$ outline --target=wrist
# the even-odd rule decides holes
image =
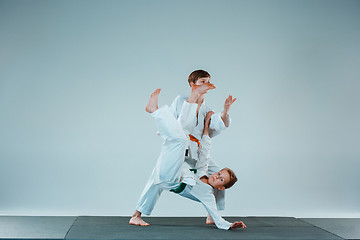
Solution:
[[[222,116],[223,118],[228,116],[229,114],[228,115],[228,110],[224,110],[221,114],[221,118]]]
[[[229,117],[229,116],[228,112],[225,112],[225,111],[221,113],[221,118],[225,126],[225,127],[229,127],[230,122]]]

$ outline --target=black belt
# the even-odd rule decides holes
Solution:
[[[185,153],[185,157],[186,155],[188,158],[189,154],[189,149],[186,149]]]

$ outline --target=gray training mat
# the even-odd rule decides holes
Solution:
[[[0,216],[0,239],[92,239],[96,240],[101,239],[185,239],[189,240],[196,239],[286,239],[360,239],[360,219],[319,219],[309,218],[299,219],[291,217],[225,217],[228,221],[243,220],[248,227],[247,229],[239,229],[228,231],[218,229],[213,225],[205,225],[205,217],[144,217],[144,220],[149,222],[152,226],[148,227],[133,226],[128,224],[130,217],[89,216],[71,217],[56,217],[20,216]]]
[[[248,227],[247,229],[238,229],[229,231],[219,230],[214,225],[205,225],[205,217],[144,217],[144,220],[150,223],[151,227],[143,227],[128,225],[129,217],[78,217],[74,224],[67,235],[65,239],[189,239],[283,239],[343,239],[335,235],[296,218],[268,217],[225,217],[228,221],[239,220],[243,220]]]

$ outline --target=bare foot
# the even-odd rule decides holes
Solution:
[[[213,220],[210,215],[208,215],[206,220],[206,224],[210,225],[214,225],[215,224]]]
[[[215,89],[215,88],[214,84],[209,83],[205,83],[201,85],[192,85],[191,89],[191,93],[189,98],[188,101],[190,103],[196,103],[199,97],[203,95],[204,94],[206,94],[208,90]]]
[[[143,221],[141,217],[132,217],[129,222],[130,225],[145,226],[150,226],[150,224],[144,221],[144,219]]]
[[[151,113],[157,110],[158,108],[158,96],[161,90],[162,89],[156,89],[151,95],[148,103],[145,108],[145,110],[149,113]]]
[[[193,85],[191,91],[197,93],[201,95],[202,94],[204,94],[208,92],[208,90],[209,90],[217,88],[213,85],[215,84],[209,83],[203,83],[205,84],[197,85]]]

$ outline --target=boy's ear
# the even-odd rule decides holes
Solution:
[[[224,185],[223,187],[219,187],[218,190],[225,190],[225,189]]]
[[[193,82],[190,82],[190,83],[191,88],[194,84]]]

